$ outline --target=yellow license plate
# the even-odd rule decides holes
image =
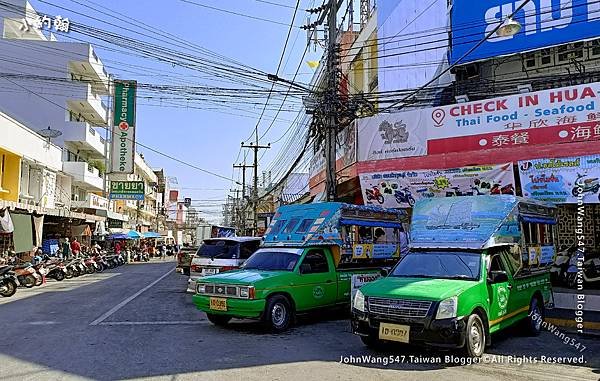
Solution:
[[[215,298],[211,297],[210,300],[210,309],[222,311],[227,311],[227,299],[221,298]]]
[[[410,326],[394,324],[384,323],[380,323],[379,332],[379,338],[381,339],[401,342],[405,343],[409,343]]]

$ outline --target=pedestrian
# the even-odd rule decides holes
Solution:
[[[71,258],[71,254],[72,254],[70,245],[69,240],[68,238],[64,238],[64,239],[61,250],[62,250],[62,255],[65,260],[70,260]]]
[[[163,261],[166,257],[166,247],[164,243],[163,242],[160,246],[161,259],[163,259]]]
[[[76,257],[81,253],[81,246],[76,237],[74,237],[70,245],[71,250],[73,255]]]

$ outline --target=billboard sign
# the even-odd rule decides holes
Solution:
[[[512,163],[497,165],[474,166],[440,170],[424,170],[394,171],[360,174],[360,182],[364,200],[366,205],[376,205],[391,208],[403,208],[412,207],[416,201],[427,198],[481,195],[514,194],[515,182]]]
[[[135,140],[136,102],[136,97],[137,81],[126,81],[114,80],[114,87],[113,122],[112,134],[111,151],[111,169],[112,173],[132,174],[134,170]]]
[[[111,181],[109,198],[117,200],[136,200],[143,201],[145,197],[145,189],[143,181]]]
[[[452,44],[450,59],[451,64],[458,62],[465,63],[504,55],[508,55],[598,37],[600,24],[600,3],[596,0],[530,0],[513,18],[522,25],[521,31],[514,36],[500,37],[495,34],[467,55],[466,54],[500,24],[506,20],[521,4],[521,0],[492,0],[475,2],[471,0],[454,0],[451,10]],[[464,54],[465,58],[461,59]]]
[[[365,161],[389,159],[416,156],[422,156],[427,154],[427,144],[426,129],[422,127],[424,123],[423,119],[427,120],[427,114],[417,110],[399,113],[381,113],[372,117],[360,119],[358,123],[358,136],[360,137],[358,148],[358,161]]]
[[[469,151],[541,144],[577,142],[600,139],[600,83],[593,83],[515,95],[457,104],[423,110],[425,125],[419,128],[427,130],[428,154]]]
[[[542,159],[519,161],[519,174],[522,188],[523,196],[538,200],[556,203],[577,203],[580,192],[584,203],[600,203],[600,154],[588,156]]]

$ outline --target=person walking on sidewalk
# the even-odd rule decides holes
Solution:
[[[81,246],[76,237],[74,237],[72,242],[71,243],[70,247],[73,254],[76,258],[81,252]]]
[[[62,255],[65,260],[70,260],[71,258],[71,253],[72,255],[71,249],[68,238],[65,238],[63,242],[61,250],[62,250]]]

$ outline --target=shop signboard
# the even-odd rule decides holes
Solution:
[[[421,156],[427,154],[427,142],[426,129],[423,127],[427,120],[427,114],[417,110],[413,110],[400,113],[384,113],[378,114],[372,117],[361,119],[358,123],[358,133],[360,137],[358,148],[358,160],[362,162],[367,161],[398,158],[414,156]]]
[[[578,142],[594,140],[600,140],[600,82],[540,91],[445,106],[422,111],[428,114],[425,125],[428,139],[428,154],[482,150],[500,148],[525,147],[537,144],[544,144]]]
[[[519,173],[523,195],[525,197],[556,203],[577,203],[580,192],[584,203],[600,203],[600,155],[586,156],[518,161]]]
[[[492,0],[486,1],[454,0],[451,9],[452,33],[452,48],[450,56],[450,63],[464,63],[504,55],[512,54],[598,37],[600,3],[596,0],[533,0],[525,2],[524,6],[513,18],[523,26],[515,36],[500,37],[495,34],[485,39],[498,25],[506,20],[524,2],[517,0]]]
[[[114,80],[114,97],[113,122],[111,148],[111,173],[132,174],[134,171],[135,141],[136,115],[136,97],[137,81],[128,81]]]
[[[111,181],[110,190],[110,199],[123,200],[136,200],[143,201],[145,197],[145,189],[143,181]]]
[[[109,218],[108,220],[107,218],[108,224],[108,226],[107,227],[112,229],[119,228],[123,228],[123,221]]]
[[[390,208],[403,208],[412,207],[416,201],[424,198],[500,194],[514,194],[514,184],[513,163],[505,163],[507,164],[475,166],[438,170],[419,170],[366,173],[360,175],[361,187],[365,204],[372,205],[378,205]]]

